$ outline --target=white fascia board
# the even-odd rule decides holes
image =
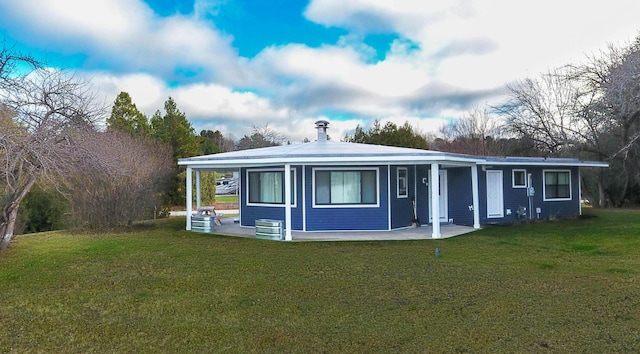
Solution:
[[[308,165],[312,164],[317,165],[359,165],[382,164],[429,164],[435,162],[441,162],[453,165],[467,165],[479,163],[480,161],[476,159],[455,157],[455,158],[444,156],[431,156],[427,157],[411,156],[361,156],[359,157],[315,157],[311,158],[307,157],[303,157],[285,158],[281,157],[261,158],[239,159],[222,159],[218,160],[214,159],[182,160],[177,163],[180,165],[185,165],[194,168],[208,166],[218,168],[232,168],[254,166],[261,166],[282,165],[286,163],[299,165],[304,164]]]
[[[478,165],[493,166],[559,166],[582,167],[593,167],[608,168],[609,164],[605,162],[589,161],[578,161],[574,162],[564,161],[538,161],[534,162],[518,161],[504,161],[500,162],[494,161],[483,161],[478,163]]]

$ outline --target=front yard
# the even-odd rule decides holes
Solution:
[[[371,242],[278,242],[183,232],[184,218],[164,219],[151,228],[116,234],[78,235],[55,232],[17,237],[8,253],[0,255],[0,324],[0,352],[205,352],[258,353],[503,352],[639,352],[640,346],[640,211],[587,211],[597,217],[579,220],[490,227],[464,236],[443,240]],[[441,257],[434,257],[434,248],[441,248]]]

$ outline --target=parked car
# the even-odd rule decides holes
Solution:
[[[237,179],[233,178],[222,178],[216,180],[216,194],[236,194],[238,189],[238,184]]]

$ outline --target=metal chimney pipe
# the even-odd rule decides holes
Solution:
[[[316,129],[318,130],[318,136],[317,141],[320,142],[326,142],[327,140],[327,131],[329,123],[328,121],[324,120],[320,120],[315,122]]]

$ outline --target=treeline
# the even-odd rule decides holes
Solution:
[[[131,225],[136,220],[161,216],[173,205],[185,205],[184,172],[177,168],[177,158],[283,144],[286,138],[266,126],[253,128],[253,132],[236,141],[218,130],[203,130],[197,134],[171,97],[149,118],[139,111],[128,93],[121,92],[110,108],[99,106],[89,85],[67,72],[52,70],[28,55],[21,54],[3,46],[0,51],[0,158],[3,162],[0,172],[0,187],[3,193],[0,203],[0,249],[5,248],[15,232],[31,232],[66,227],[99,228]],[[352,135],[345,135],[344,141],[428,149],[477,155],[573,157],[610,162],[610,169],[583,170],[581,184],[584,197],[594,205],[605,207],[639,206],[640,200],[640,36],[625,46],[611,46],[577,64],[569,64],[534,78],[517,81],[507,86],[505,101],[499,105],[476,108],[444,126],[436,135],[423,134],[407,123],[401,126],[376,122],[368,129],[358,126]],[[206,204],[215,197],[215,174],[203,174],[203,199]],[[106,128],[98,128],[105,120]]]
[[[114,101],[104,131],[88,124],[75,146],[80,151],[84,151],[86,155],[78,159],[82,166],[58,178],[64,179],[64,183],[41,179],[25,197],[20,216],[17,220],[17,233],[45,231],[65,227],[89,229],[111,228],[130,225],[136,220],[167,217],[172,207],[185,205],[185,170],[179,169],[176,161],[180,158],[282,144],[283,137],[267,127],[253,127],[252,135],[246,135],[237,141],[226,137],[219,131],[203,130],[197,135],[185,114],[179,110],[175,101],[170,97],[165,101],[163,111],[157,110],[150,119],[140,112],[128,93],[122,91]],[[203,203],[208,204],[215,201],[217,172],[202,172],[201,196]]]

